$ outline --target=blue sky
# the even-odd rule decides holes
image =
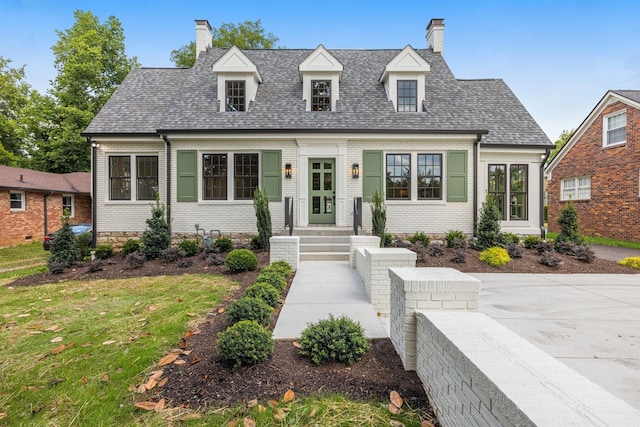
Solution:
[[[319,2],[291,1],[225,1],[101,0],[0,0],[0,56],[11,59],[14,67],[26,65],[27,82],[40,91],[45,92],[56,75],[51,47],[57,40],[56,30],[65,30],[74,24],[73,13],[76,9],[93,11],[103,23],[111,14],[119,19],[125,31],[127,55],[136,56],[144,67],[170,67],[169,52],[195,39],[194,19],[208,19],[212,26],[261,19],[265,29],[280,37],[279,44],[288,48],[314,48],[321,43],[328,48],[402,48],[408,44],[416,48],[425,48],[426,26],[431,18],[445,18],[444,56],[455,76],[462,79],[501,78],[507,83],[553,142],[562,130],[578,127],[608,89],[640,89],[640,3],[636,0],[554,0],[517,1],[479,0],[472,1],[442,0],[400,1],[395,2],[334,0]]]

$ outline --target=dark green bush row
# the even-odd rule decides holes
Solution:
[[[358,360],[366,353],[370,346],[370,342],[366,338],[364,334],[364,330],[360,323],[352,320],[345,316],[337,318],[330,314],[329,319],[321,320],[316,323],[310,324],[302,333],[300,342],[301,346],[299,353],[310,358],[314,363],[319,364],[335,361],[352,364]]]

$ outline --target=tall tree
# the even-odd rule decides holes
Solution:
[[[28,104],[32,90],[29,85],[25,82],[25,75],[24,66],[19,68],[14,68],[10,67],[11,60],[0,57],[0,164],[5,165],[16,165],[16,160],[22,157],[21,148],[25,130],[22,124],[22,114],[23,110]]]
[[[547,165],[552,161],[561,149],[565,146],[568,141],[573,135],[575,133],[575,129],[570,130],[563,130],[558,138],[555,142],[555,148],[551,152],[547,161]]]
[[[55,58],[54,64],[58,73],[54,81],[51,93],[57,101],[56,110],[53,116],[54,120],[47,144],[41,145],[37,157],[44,163],[40,166],[44,170],[61,173],[90,169],[90,148],[80,134],[86,127],[133,67],[139,66],[136,58],[128,58],[125,53],[124,34],[121,24],[117,18],[110,16],[104,24],[93,13],[78,10],[74,12],[75,22],[72,27],[63,31],[57,31],[59,40],[52,48]]]
[[[239,24],[227,23],[223,24],[218,28],[212,28],[212,47],[228,48],[234,46],[242,49],[269,49],[274,48],[279,39],[272,32],[266,33],[259,18],[257,21],[245,21]],[[194,41],[171,52],[170,59],[178,67],[184,67],[189,68],[194,65],[196,58],[196,47]]]

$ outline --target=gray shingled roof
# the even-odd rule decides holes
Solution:
[[[202,53],[192,69],[134,69],[86,129],[86,134],[101,134],[156,133],[159,129],[172,131],[223,130],[275,130],[282,129],[320,131],[326,130],[409,131],[459,131],[486,130],[490,133],[483,139],[486,144],[552,145],[546,135],[503,81],[499,79],[479,80],[456,80],[441,55],[428,50],[416,50],[432,66],[426,80],[425,112],[396,113],[378,79],[385,67],[401,50],[328,50],[344,66],[337,109],[333,112],[307,112],[302,97],[302,85],[298,72],[298,65],[314,51],[310,49],[243,50],[244,54],[257,66],[263,81],[247,112],[217,112],[217,78],[210,68],[227,50],[214,48]]]
[[[63,174],[52,173],[0,165],[0,188],[7,188],[11,189],[67,193],[72,194],[90,194],[90,189],[91,178],[89,172],[78,172]]]
[[[627,98],[633,101],[640,103],[640,91],[638,90],[612,90],[611,92]]]

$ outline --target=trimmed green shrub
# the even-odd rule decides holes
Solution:
[[[292,267],[287,261],[283,260],[279,260],[277,261],[272,262],[265,268],[269,268],[282,273],[285,278],[286,279],[287,279],[292,275],[293,271]]]
[[[250,241],[250,248],[255,250],[260,249],[262,249],[261,245],[260,236],[253,236]]]
[[[527,249],[535,249],[540,242],[541,240],[539,236],[535,235],[529,235],[524,238],[523,243],[524,247]]]
[[[236,249],[229,252],[225,261],[225,264],[229,270],[233,273],[248,271],[254,271],[257,267],[257,258],[255,254],[251,251],[247,249]]]
[[[338,361],[351,365],[362,357],[369,349],[370,343],[365,337],[363,328],[360,323],[343,316],[335,318],[330,314],[329,319],[321,320],[316,323],[309,324],[302,332],[301,336],[299,353],[309,358],[316,364]]]
[[[450,248],[456,248],[453,243],[459,243],[457,242],[462,241],[466,242],[466,235],[460,230],[449,230],[445,235],[446,246]]]
[[[382,247],[389,247],[391,246],[393,242],[393,238],[391,234],[389,233],[385,233],[382,242]]]
[[[512,243],[517,244],[521,243],[520,242],[520,236],[514,233],[510,233],[506,232],[508,233],[502,233],[502,241],[506,244]]]
[[[253,200],[255,212],[257,220],[257,227],[259,234],[260,247],[269,252],[270,246],[270,239],[272,236],[272,226],[270,213],[268,196],[265,189],[261,190],[257,187],[253,194]]]
[[[231,251],[233,247],[233,243],[231,239],[227,237],[220,237],[215,240],[214,245],[217,250],[224,253]]]
[[[264,361],[270,358],[274,350],[274,342],[271,333],[255,321],[247,320],[243,320],[231,326],[218,335],[217,348],[221,358],[232,363],[234,368],[243,365],[249,365]]]
[[[257,322],[262,325],[267,326],[270,322],[273,309],[269,304],[260,298],[245,296],[240,299],[235,301],[228,307],[226,311],[229,323],[233,324],[243,320],[252,320]]]
[[[640,257],[628,257],[618,261],[618,264],[636,269],[640,269]]]
[[[158,193],[156,193],[156,205],[152,206],[151,217],[146,220],[147,228],[143,233],[141,239],[142,246],[139,252],[147,259],[155,259],[159,257],[164,249],[170,247],[171,238],[169,225],[165,217],[165,205],[160,203]]]
[[[506,249],[499,247],[492,247],[481,252],[479,260],[487,263],[492,266],[497,267],[502,267],[512,260],[511,259]]]
[[[62,220],[62,228],[57,232],[55,234],[51,241],[50,248],[50,255],[48,259],[48,263],[49,269],[57,264],[62,264],[66,267],[70,267],[82,260],[82,255],[77,243],[76,238],[71,228],[69,221],[69,215],[67,210],[65,210]]]
[[[199,248],[197,240],[184,240],[179,243],[178,248],[183,251],[186,257],[189,257],[197,255],[199,251]]]
[[[557,219],[561,229],[559,234],[554,240],[556,251],[561,252],[561,244],[565,242],[570,242],[579,245],[584,244],[584,238],[579,233],[578,218],[578,214],[571,200],[570,199],[562,210],[559,218]]]
[[[112,246],[108,244],[100,244],[102,245],[98,245],[95,249],[95,256],[97,259],[104,260],[109,258],[114,255],[114,250]]]
[[[81,260],[85,258],[90,256],[91,252],[91,233],[84,233],[75,237],[77,247],[80,253]]]
[[[421,231],[417,232],[408,238],[409,242],[413,244],[420,242],[424,247],[428,246],[431,240],[429,236],[427,236],[424,232]]]
[[[129,239],[123,246],[121,251],[123,255],[124,256],[137,251],[139,252],[141,247],[140,241],[139,240]]]
[[[372,196],[370,206],[372,214],[372,235],[380,237],[380,246],[385,248],[386,233],[386,209],[383,197],[376,190]],[[389,244],[391,243],[391,239],[389,239]]]
[[[247,288],[245,292],[245,297],[252,297],[261,299],[265,302],[270,306],[275,308],[279,303],[280,291],[270,284],[265,282],[256,282],[255,284]]]
[[[483,202],[479,220],[476,229],[474,242],[476,249],[483,251],[494,246],[499,246],[502,242],[502,237],[500,231],[500,226],[501,214],[492,195],[488,193],[484,202]]]
[[[276,270],[265,267],[260,273],[256,279],[256,282],[263,282],[267,283],[271,285],[275,288],[281,293],[283,292],[287,285],[286,280],[281,272]]]

